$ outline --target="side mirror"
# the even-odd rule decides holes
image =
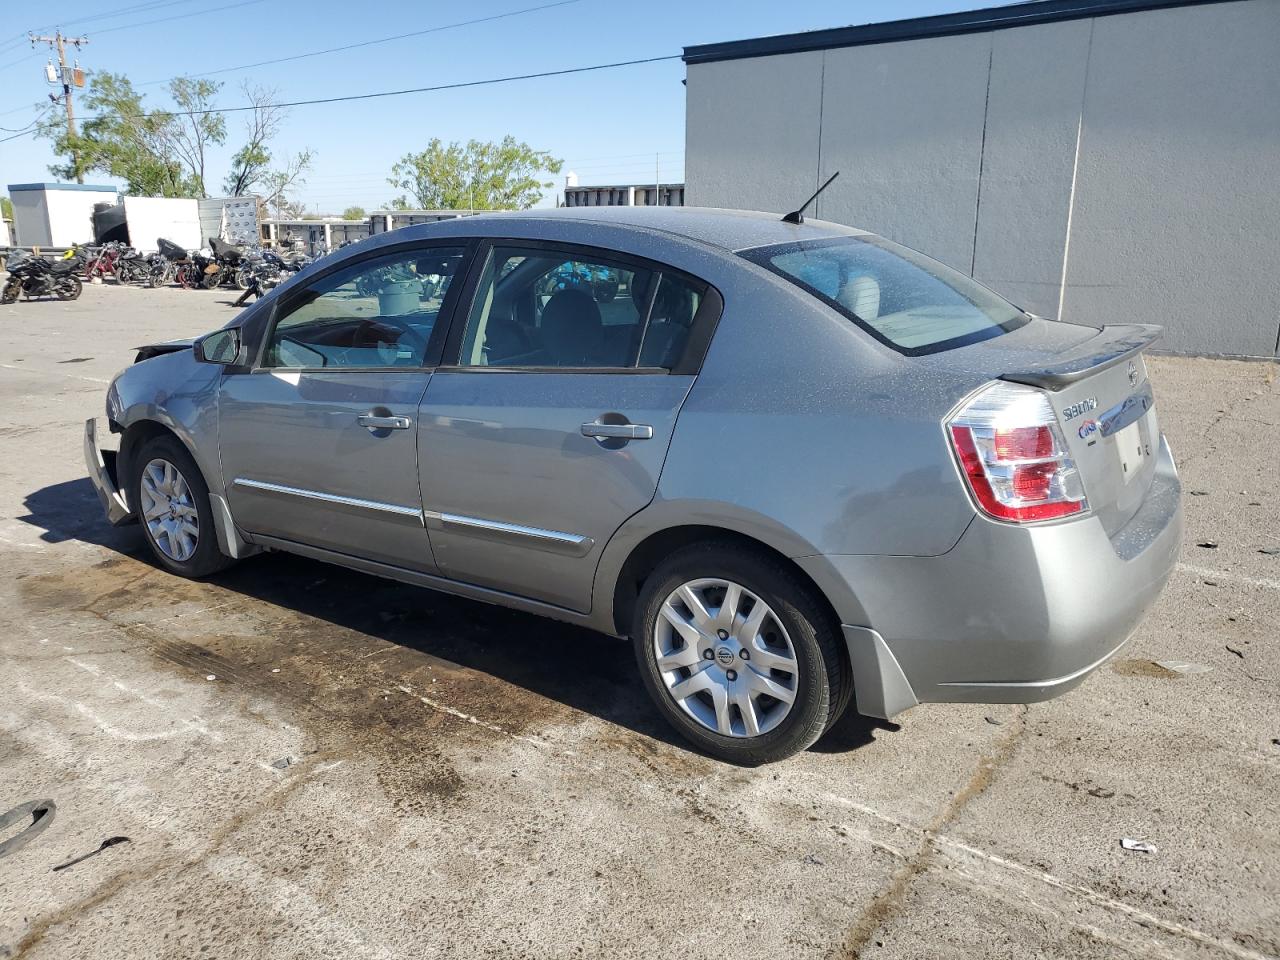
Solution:
[[[209,334],[197,340],[194,344],[195,356],[202,362],[226,365],[235,363],[240,353],[241,345],[240,329],[236,328],[227,328]]]

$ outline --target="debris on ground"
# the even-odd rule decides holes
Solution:
[[[1258,552],[1267,555],[1280,555],[1280,546],[1270,546],[1266,547],[1260,548]]]
[[[1244,653],[1241,651],[1232,647],[1229,645],[1225,645],[1225,649],[1229,652],[1233,654],[1241,659],[1244,659]]]
[[[55,872],[63,870],[82,862],[98,854],[111,847],[119,844],[131,842],[129,837],[123,836],[114,836],[106,839],[95,850],[53,867],[52,870]]]
[[[1218,543],[1212,540],[1206,540],[1201,542],[1197,543],[1197,547],[1208,549],[1217,549]]]
[[[1002,725],[1003,721],[999,719],[992,716],[987,716],[983,719],[985,719],[987,723],[994,725]]]
[[[820,866],[824,865],[823,861],[814,854],[806,854],[803,858],[803,863],[810,865],[815,865]]]
[[[281,770],[286,769],[295,762],[295,758],[287,755],[274,761],[270,764],[273,768]]]
[[[1168,660],[1155,661],[1156,665],[1175,673],[1189,675],[1206,673],[1211,671],[1212,667],[1201,663],[1189,661],[1172,659]]]
[[[1208,495],[1208,491],[1202,490],[1191,490],[1189,492],[1191,496],[1204,496]]]
[[[210,674],[205,677],[206,681],[217,681],[217,676],[213,674]]]
[[[1126,850],[1154,854],[1158,852],[1158,848],[1154,844],[1144,841],[1126,837],[1120,840],[1120,845]]]

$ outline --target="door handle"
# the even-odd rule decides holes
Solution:
[[[620,424],[595,422],[581,424],[581,432],[583,436],[599,439],[613,439],[634,440],[651,439],[654,433],[652,425],[624,423]]]
[[[405,430],[410,428],[411,422],[408,417],[400,416],[382,416],[371,414],[363,414],[356,417],[357,424],[372,430]]]

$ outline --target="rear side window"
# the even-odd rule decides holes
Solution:
[[[489,257],[463,336],[459,360],[461,366],[600,369],[673,368],[682,356],[702,298],[702,289],[681,277],[646,264],[581,253],[570,254],[552,249],[497,245]]]
[[[742,255],[789,280],[849,317],[881,341],[907,355],[920,355],[954,348],[999,336],[1029,321],[1023,312],[974,280],[924,255],[881,238],[846,237],[832,240],[802,242],[747,250]]]

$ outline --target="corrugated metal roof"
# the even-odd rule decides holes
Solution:
[[[956,13],[684,47],[683,59],[687,63],[694,64],[972,33],[1063,21],[1229,1],[1225,0],[1036,0]]]

